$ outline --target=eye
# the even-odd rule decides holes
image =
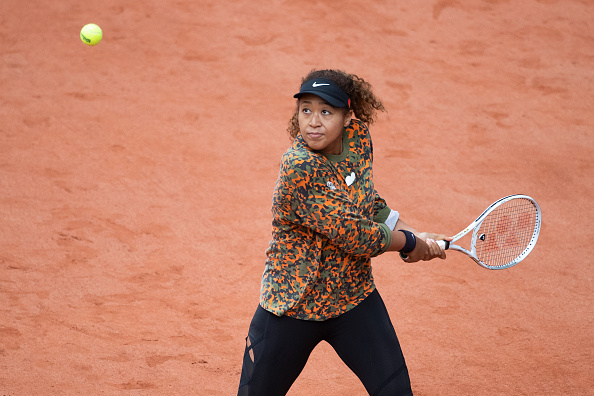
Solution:
[[[322,109],[322,114],[325,115],[330,115],[332,114],[330,110],[325,110],[327,109],[323,110]]]
[[[311,112],[311,110],[309,108],[304,107],[301,111],[306,114],[312,113]]]

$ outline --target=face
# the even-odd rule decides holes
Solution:
[[[350,113],[342,108],[335,108],[318,96],[311,94],[305,94],[299,98],[298,113],[298,120],[301,135],[309,147],[324,154],[337,155],[342,153],[342,132],[344,127],[348,126],[350,119]]]

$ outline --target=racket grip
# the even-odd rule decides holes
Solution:
[[[449,249],[450,243],[451,242],[443,240],[439,240],[435,242],[444,250],[445,250]],[[405,260],[409,257],[407,255],[401,252],[400,253],[400,257],[404,260]]]
[[[440,241],[436,241],[439,246],[444,250],[445,250],[449,249],[450,243],[449,241],[443,240],[438,240]]]

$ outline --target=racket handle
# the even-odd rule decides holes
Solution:
[[[439,240],[435,242],[444,250],[445,250],[449,249],[450,243],[451,242],[443,240]],[[403,260],[405,260],[409,257],[407,255],[401,252],[400,251],[400,255]]]
[[[445,250],[449,249],[450,243],[449,241],[441,240],[437,241],[436,241],[439,246],[444,250]]]

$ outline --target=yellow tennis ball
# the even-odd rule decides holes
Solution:
[[[81,40],[86,44],[92,46],[97,44],[101,41],[102,37],[102,30],[98,25],[94,24],[87,24],[81,29],[80,36]]]

